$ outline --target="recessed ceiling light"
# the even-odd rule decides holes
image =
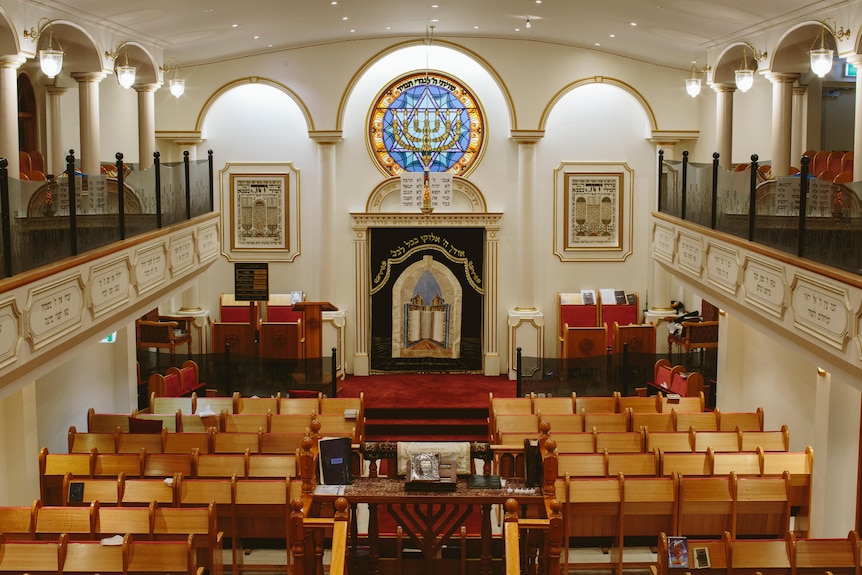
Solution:
[[[355,29],[351,29],[350,31],[351,33],[355,33],[356,31]]]
[[[479,29],[479,26],[477,25],[473,27],[475,28],[473,29]]]
[[[438,23],[439,21],[439,19],[438,19],[434,18],[436,19],[431,19],[430,22],[434,23]]]
[[[542,4],[542,0],[535,0],[535,3],[538,4]]]
[[[212,8],[208,8],[203,11],[206,13],[213,13],[214,11],[214,9]]]
[[[615,38],[615,34],[610,34],[609,37],[611,38]]]
[[[515,28],[514,30],[515,32],[519,32],[522,30],[519,28]]]
[[[637,24],[636,22],[630,22],[630,26],[634,27],[638,25]]]
[[[232,28],[237,28],[238,26],[238,24],[232,24]]]
[[[391,28],[392,27],[388,26],[387,25],[386,30],[391,30]]]
[[[343,22],[344,21],[346,21],[349,19],[347,18],[349,17],[346,16],[342,17]]]
[[[430,7],[435,8],[439,8],[439,5],[435,4],[434,4]]]
[[[272,48],[273,46],[273,44],[268,44],[267,46],[268,48]]]
[[[255,35],[254,37],[253,35],[253,39],[257,40],[258,39],[261,37],[259,35]]]
[[[337,0],[333,0],[332,2],[331,0],[331,5],[334,6],[338,4]]]
[[[597,42],[594,44],[596,47],[600,47],[601,45],[601,44]]]

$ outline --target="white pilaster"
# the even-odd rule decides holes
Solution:
[[[854,128],[854,161],[853,166],[854,180],[862,177],[862,75],[857,75],[856,80]],[[847,61],[858,69],[862,68],[862,55],[856,54],[847,57]]]
[[[336,295],[335,282],[335,271],[337,264],[337,256],[333,242],[326,240],[334,236],[333,223],[337,220],[335,212],[336,166],[336,146],[342,139],[342,133],[339,131],[311,132],[311,138],[318,143],[318,158],[320,194],[320,217],[318,225],[319,230],[318,234],[320,251],[319,301],[333,301]]]

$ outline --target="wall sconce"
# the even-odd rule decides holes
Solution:
[[[172,69],[172,76],[169,80],[169,88],[172,95],[177,98],[181,97],[183,95],[185,88],[185,79],[181,77],[177,60],[174,58],[170,58],[167,67],[160,67],[160,70],[164,73],[169,73]]]
[[[705,77],[707,73],[711,68],[707,66],[698,67],[697,63],[700,59],[696,58],[692,60],[691,77],[686,79],[685,82],[686,92],[693,98],[698,96],[701,90],[702,80],[697,76],[701,74]]]
[[[741,63],[741,67],[735,71],[735,82],[738,89],[742,92],[746,92],[752,87],[754,79],[754,74],[756,70],[756,64],[753,68],[749,68],[747,56],[748,51],[751,51],[754,61],[757,62],[767,57],[766,52],[761,52],[755,49],[751,44],[745,43],[743,46],[743,59]]]
[[[809,52],[811,69],[818,77],[822,78],[832,70],[833,60],[833,50],[826,47],[825,36],[827,29],[831,35],[839,40],[848,39],[851,34],[849,29],[846,31],[842,25],[836,32],[837,24],[832,18],[826,18],[833,23],[832,27],[828,26],[823,20],[821,23],[821,28],[819,36],[814,42]],[[819,47],[815,47],[818,43],[819,38]]]
[[[53,46],[53,21],[46,18],[41,18],[38,23],[37,26],[23,32],[24,37],[36,42],[45,31],[49,31],[48,49],[39,50],[40,66],[42,71],[48,78],[53,79],[58,75],[62,68],[64,53],[58,39],[57,44],[57,50]],[[43,20],[45,23],[43,27]]]
[[[120,49],[125,48],[125,56],[124,65],[117,65],[116,70],[118,83],[125,89],[129,88],[134,84],[136,77],[136,68],[129,65],[128,58],[128,44],[125,42],[121,42],[112,50],[105,53],[106,58],[110,58],[116,62]]]

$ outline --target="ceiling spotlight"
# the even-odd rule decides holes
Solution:
[[[531,22],[529,17],[527,17],[525,27],[529,29],[530,27],[531,29]]]

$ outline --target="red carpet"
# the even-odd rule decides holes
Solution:
[[[443,408],[447,407],[468,408],[487,408],[489,391],[496,397],[515,397],[516,382],[505,376],[492,377],[481,375],[449,374],[389,374],[366,376],[349,376],[340,384],[339,397],[358,397],[360,392],[364,392],[366,408],[387,408],[422,407]]]

